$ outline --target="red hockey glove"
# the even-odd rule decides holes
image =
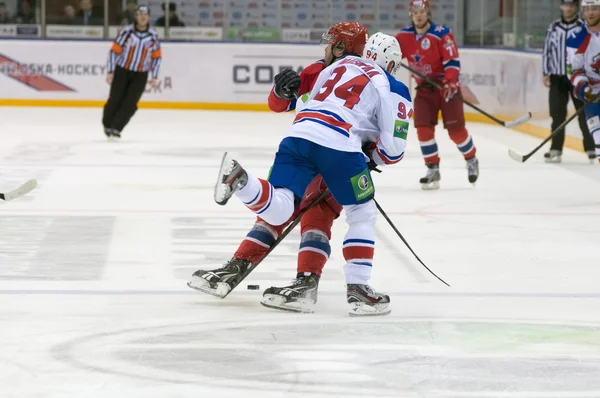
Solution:
[[[367,164],[370,171],[374,171],[380,173],[381,173],[381,171],[377,166],[375,162],[372,157],[373,152],[376,148],[377,146],[376,142],[365,142],[367,143],[363,144],[362,149],[363,153],[369,158],[369,162]]]
[[[458,82],[452,81],[445,81],[441,91],[442,98],[447,102],[451,100],[458,92],[459,88],[459,86]]]

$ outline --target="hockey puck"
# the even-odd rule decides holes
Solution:
[[[259,290],[260,288],[260,286],[258,285],[247,285],[247,289],[250,290]]]

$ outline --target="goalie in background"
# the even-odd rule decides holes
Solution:
[[[103,120],[104,132],[108,138],[120,138],[123,130],[137,110],[137,105],[146,87],[149,72],[151,75],[150,84],[155,85],[157,81],[161,60],[161,49],[156,31],[149,27],[149,16],[150,12],[148,6],[139,6],[136,11],[136,22],[126,26],[122,29],[112,46],[109,53],[107,69],[108,73],[106,80],[111,86],[108,100],[104,107]]]

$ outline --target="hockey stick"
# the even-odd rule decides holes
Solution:
[[[32,179],[27,181],[23,184],[17,188],[8,192],[4,193],[0,193],[0,199],[5,201],[9,201],[20,197],[30,192],[37,186],[37,181],[34,179]]]
[[[582,113],[587,106],[597,101],[600,97],[600,93],[599,93],[586,103],[580,108],[570,117],[566,120],[560,125],[545,139],[536,147],[531,151],[525,155],[520,154],[512,149],[509,149],[509,156],[514,160],[523,163],[526,161],[540,149],[549,141],[554,137],[560,133],[566,126],[568,124]]]
[[[415,257],[420,263],[424,267],[436,278],[450,288],[450,285],[434,273],[430,268],[426,266],[416,253],[413,250],[409,244],[393,223],[379,204],[374,198],[374,200],[377,208],[381,214],[386,220],[399,237]]]
[[[225,295],[220,298],[224,298],[223,299],[229,295],[256,267],[266,258],[301,221],[303,215],[322,201],[326,196],[329,192],[329,189],[325,189],[308,207],[298,214],[298,215],[294,220],[281,234],[278,238],[259,261],[250,265],[240,280]]]
[[[529,112],[511,121],[504,121],[497,118],[483,110],[477,106],[466,100],[459,94],[455,96],[465,104],[469,106],[490,119],[499,124],[505,127],[509,128],[513,128],[525,123],[531,119],[532,114]],[[404,64],[400,62],[400,65],[417,76],[421,78],[426,82],[430,84],[439,89],[443,89],[443,86],[437,82],[424,75]]]

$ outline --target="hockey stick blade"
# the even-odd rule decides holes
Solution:
[[[508,122],[504,122],[504,126],[508,128],[513,128],[521,125],[529,121],[532,117],[532,116],[531,112],[526,112],[528,113],[512,121]]]
[[[526,161],[527,159],[525,156],[518,153],[512,149],[509,148],[509,156],[514,160],[521,163]]]
[[[4,193],[0,193],[0,199],[5,201],[9,201],[20,197],[32,191],[37,185],[37,180],[31,179],[26,182],[17,188],[8,192]]]

